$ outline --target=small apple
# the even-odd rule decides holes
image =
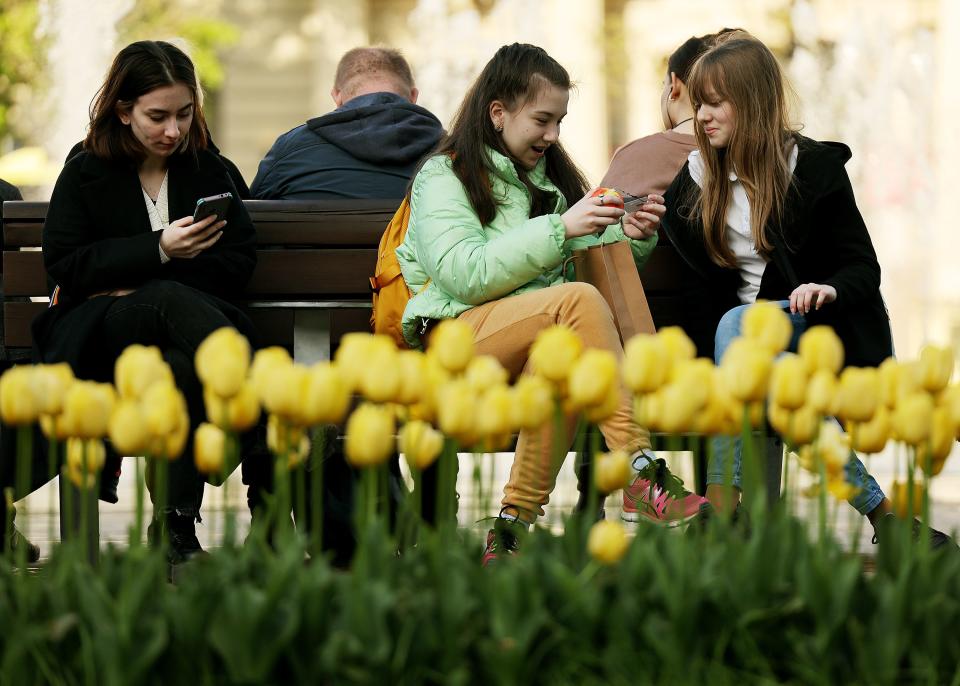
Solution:
[[[591,197],[598,197],[601,199],[601,203],[606,206],[613,206],[622,209],[624,208],[624,203],[623,198],[620,192],[613,188],[604,188],[602,187],[595,190],[591,195]]]

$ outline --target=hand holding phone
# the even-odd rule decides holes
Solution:
[[[219,219],[224,219],[233,197],[230,192],[220,194],[201,198],[197,201],[193,218],[194,224],[209,216],[215,216]]]

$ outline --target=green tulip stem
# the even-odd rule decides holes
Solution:
[[[819,445],[817,442],[814,449],[814,460],[818,467],[820,479],[818,493],[819,506],[818,511],[818,538],[822,551],[826,540],[827,530],[827,479],[825,462],[821,457],[819,453]]]
[[[422,471],[411,464],[410,469],[414,487],[411,494],[413,511],[414,516],[412,526],[419,526],[422,519]],[[414,539],[411,537],[411,541]]]
[[[791,451],[791,445],[785,437],[783,439],[783,466],[781,491],[782,493],[782,511],[789,513],[792,502],[790,496],[790,478],[789,480],[790,466],[789,454]],[[792,435],[795,413],[791,412],[788,419],[788,435]]]
[[[860,539],[862,531],[864,516],[856,516],[852,531],[851,549],[854,555],[858,555],[859,551]],[[860,429],[860,423],[852,423],[851,428],[851,446],[857,445],[857,435]],[[855,452],[851,449],[850,459],[853,460],[856,456]]]
[[[49,439],[48,446],[48,477],[51,481],[57,474],[59,459],[58,461],[59,442],[54,431]],[[56,495],[51,487],[48,491],[48,539],[52,541],[55,536],[55,518],[54,514],[57,510]]]
[[[31,478],[31,459],[33,447],[33,425],[23,425],[17,427],[16,451],[17,455],[16,470],[16,489],[14,500],[25,498],[29,491],[29,485]],[[26,565],[26,546],[19,546],[16,552],[17,565],[23,569]],[[29,517],[25,500],[21,505],[20,512],[25,530]]]
[[[8,487],[4,489],[4,505],[6,513],[6,524],[4,534],[4,555],[9,560],[11,556],[11,548],[14,526],[14,501],[13,488]]]
[[[83,553],[83,557],[86,561],[90,559],[90,555],[88,535],[89,527],[89,490],[87,479],[89,473],[88,468],[88,440],[83,440],[81,444],[82,483],[80,489],[81,510],[80,515],[80,534],[81,546]]]
[[[131,538],[131,545],[135,547],[142,545],[144,510],[144,486],[143,463],[144,457],[134,457],[135,471],[135,519],[134,526]]]
[[[298,536],[304,536],[306,527],[305,524],[308,520],[306,497],[306,468],[308,463],[305,461],[295,467],[295,520]]]
[[[921,549],[925,550],[929,550],[930,528],[931,521],[929,489],[932,467],[932,441],[928,440],[925,445],[925,456],[922,462],[922,480],[923,488],[921,508],[921,518],[924,525],[921,529]],[[921,450],[918,446],[917,451]]]
[[[599,504],[599,491],[596,484],[597,462],[597,454],[599,450],[599,444],[600,434],[598,429],[588,423],[583,430],[587,432],[589,438],[588,457],[589,462],[588,494],[587,509],[584,515],[584,535],[586,539],[592,526],[596,520]]]
[[[167,509],[168,471],[168,464],[167,459],[162,457],[153,460],[153,466],[155,474],[155,482],[156,496],[154,502],[154,518],[156,521],[156,526],[161,533],[160,548],[166,548],[169,539],[165,517]]]
[[[915,482],[916,454],[917,450],[915,446],[912,449],[912,456],[908,452],[907,467],[907,482],[908,486],[907,501],[907,519],[913,519],[915,511],[915,501],[914,494]]]
[[[742,469],[745,480],[744,487],[744,493],[749,495],[749,501],[751,504],[764,496],[760,485],[760,478],[757,471],[758,463],[750,418],[750,403],[744,403],[741,431],[742,453]]]
[[[327,436],[326,427],[320,426],[313,429],[313,436],[314,440],[311,445],[310,467],[311,485],[310,491],[311,517],[311,543],[310,550],[312,555],[319,555],[322,547],[323,529],[323,481],[324,459],[326,452],[326,440]]]

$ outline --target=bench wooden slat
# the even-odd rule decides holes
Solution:
[[[28,348],[32,345],[31,330],[30,326],[33,319],[47,308],[47,303],[37,302],[4,302],[3,312],[4,322],[4,342],[7,348],[20,347]]]
[[[43,264],[42,252],[37,251],[5,251],[3,255],[4,291],[4,297],[15,296],[48,296],[47,279]]]

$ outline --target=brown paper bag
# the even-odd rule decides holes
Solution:
[[[655,327],[645,294],[628,240],[575,250],[570,258],[574,265],[576,280],[594,285],[600,292],[610,307],[623,344],[637,333],[655,333]]]

